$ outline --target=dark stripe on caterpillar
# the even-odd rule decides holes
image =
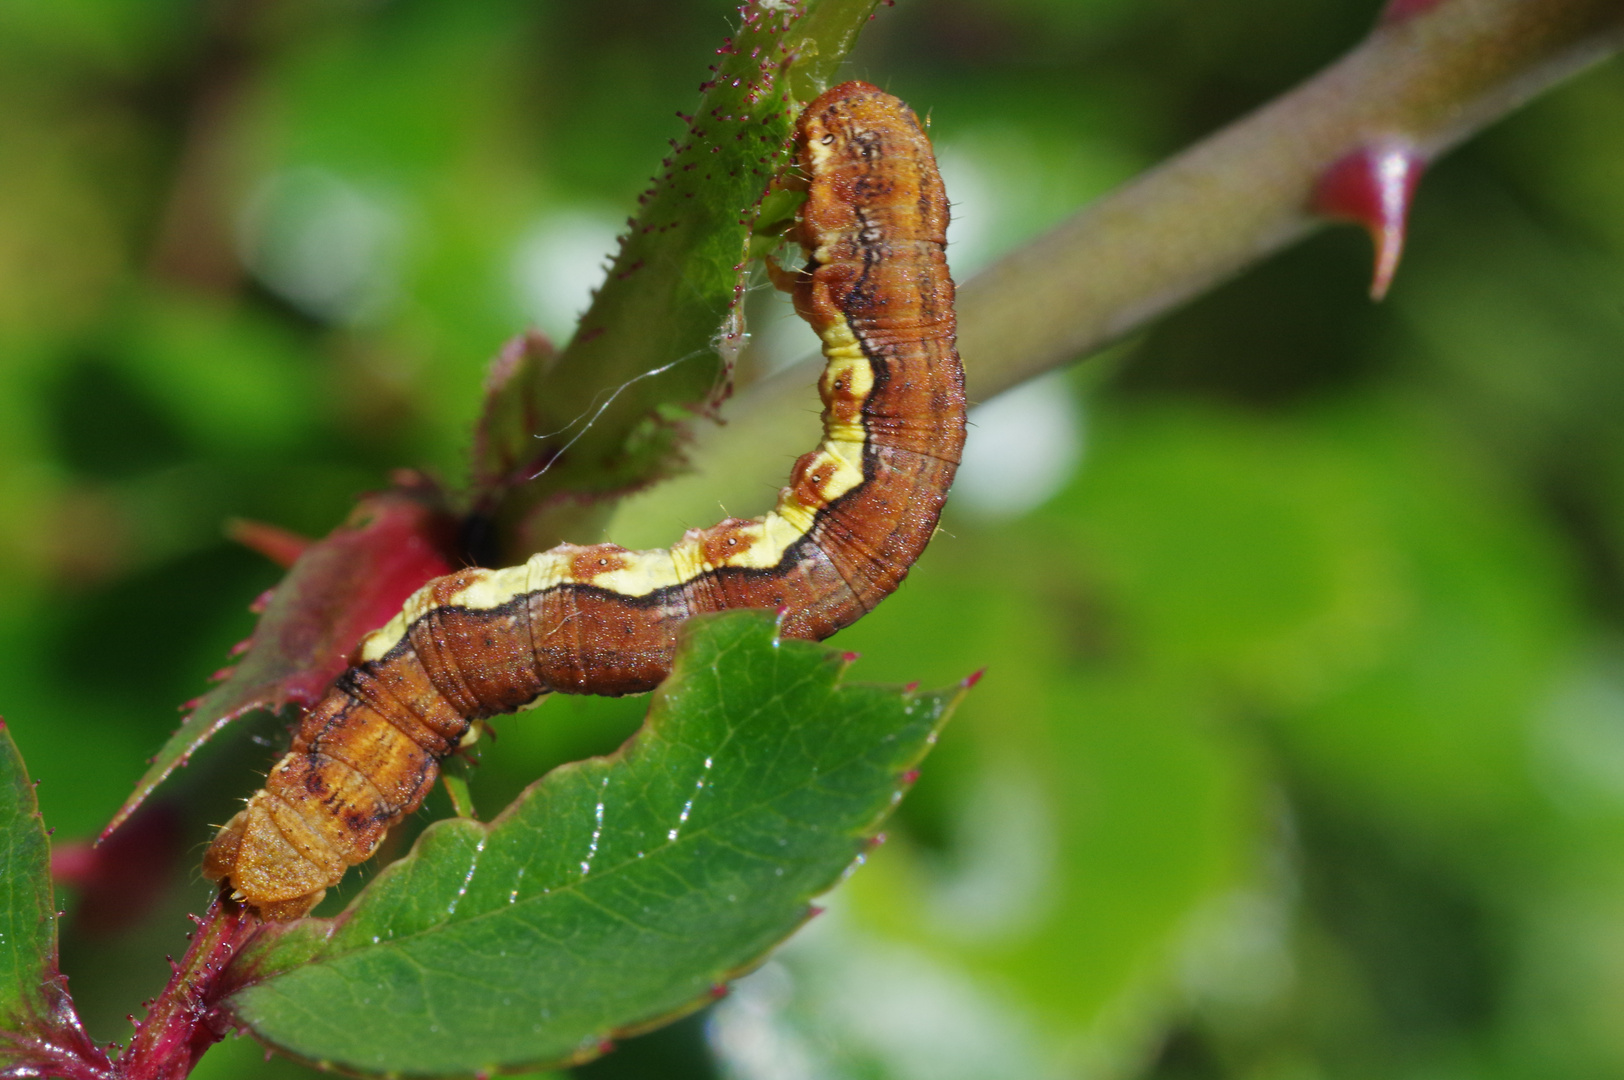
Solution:
[[[933,534],[963,445],[965,400],[954,340],[953,286],[943,254],[948,207],[927,137],[904,103],[868,84],[853,81],[827,91],[808,106],[796,124],[796,162],[807,194],[793,234],[809,255],[805,270],[772,273],[823,340],[823,439],[798,460],[773,512],[686,533],[670,550],[631,552],[612,544],[559,546],[507,570],[472,568],[428,582],[390,623],[363,640],[359,660],[303,719],[290,751],[208,849],[203,870],[269,919],[304,915],[350,866],[369,858],[389,828],[418,806],[473,720],[515,710],[548,692],[624,694],[650,690],[669,673],[679,625],[692,615],[734,608],[778,609],[784,635],[820,640],[854,621],[896,588]]]

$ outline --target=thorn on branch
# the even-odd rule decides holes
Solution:
[[[1351,152],[1330,166],[1321,176],[1315,188],[1311,204],[1314,212],[1326,217],[1358,223],[1367,229],[1375,246],[1375,261],[1371,287],[1371,299],[1380,301],[1389,289],[1404,247],[1409,212],[1417,186],[1427,160],[1411,146],[1398,142],[1371,144]]]

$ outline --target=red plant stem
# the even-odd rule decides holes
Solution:
[[[227,988],[220,983],[220,976],[237,951],[261,924],[241,906],[217,898],[199,925],[185,956],[176,966],[167,987],[151,1005],[128,1048],[116,1059],[114,1076],[119,1080],[185,1080],[203,1053],[226,1034],[230,1027],[216,1009]]]

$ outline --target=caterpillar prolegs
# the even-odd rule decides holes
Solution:
[[[303,719],[290,751],[207,850],[203,870],[272,920],[303,916],[348,869],[371,855],[389,828],[418,806],[473,720],[517,709],[550,691],[615,695],[651,690],[670,670],[678,626],[691,615],[735,608],[777,609],[784,635],[819,640],[853,622],[896,588],[931,537],[960,456],[965,430],[964,380],[955,347],[954,287],[943,255],[948,206],[928,140],[914,114],[900,100],[860,81],[830,88],[809,105],[795,124],[796,164],[807,195],[794,230],[809,259],[804,270],[773,275],[823,341],[823,440],[798,460],[773,512],[687,532],[670,550],[629,551],[612,544],[562,545],[505,570],[469,569],[428,582],[390,623],[363,640],[359,660]]]

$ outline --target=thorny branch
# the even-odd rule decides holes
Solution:
[[[161,995],[150,1004],[147,1017],[139,1024],[134,1039],[116,1061],[113,1076],[120,1080],[180,1080],[189,1074],[202,1054],[229,1031],[229,1024],[215,1009],[229,988],[221,984],[228,963],[260,923],[242,907],[217,898],[204,918],[196,920],[198,928],[183,960],[173,966],[172,978]]]
[[[1396,260],[1410,193],[1427,162],[1544,90],[1618,50],[1624,42],[1624,3],[1619,0],[1394,0],[1373,32],[1346,56],[1304,84],[1093,203],[963,284],[958,300],[960,344],[972,401],[984,400],[1027,379],[1107,346],[1333,219],[1352,218],[1371,230],[1379,245],[1375,294],[1382,292]],[[697,473],[626,503],[619,520],[686,518],[715,506],[714,474],[728,461],[758,462],[763,475],[749,479],[757,490],[804,439],[805,390],[822,360],[811,358],[741,394],[728,412],[735,422],[701,432],[691,454]]]

